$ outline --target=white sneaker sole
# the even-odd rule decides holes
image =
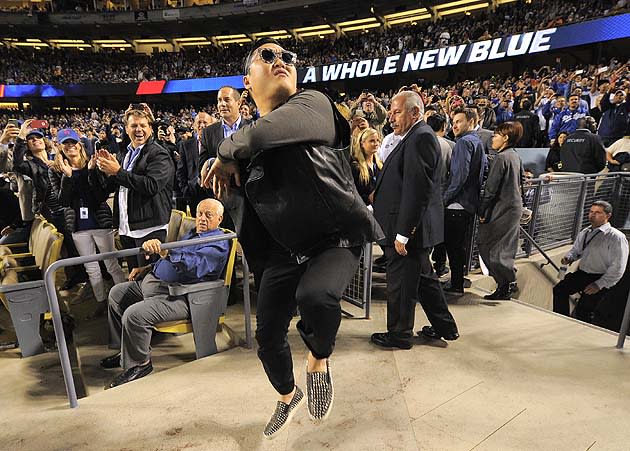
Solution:
[[[285,423],[273,434],[268,436],[263,433],[263,437],[268,440],[272,440],[276,438],[291,422],[293,417],[298,410],[303,406],[306,401],[306,395],[304,394],[302,398],[289,414]]]

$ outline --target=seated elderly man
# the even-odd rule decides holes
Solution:
[[[160,240],[154,239],[145,242],[142,247],[148,255],[159,253],[161,258],[150,267],[150,271],[141,282],[134,280],[116,285],[110,290],[108,303],[109,315],[110,347],[120,348],[120,352],[101,361],[101,366],[105,368],[123,367],[124,371],[113,379],[109,386],[113,387],[147,376],[153,370],[150,358],[150,342],[154,325],[158,323],[185,319],[190,317],[189,305],[183,298],[169,296],[168,283],[190,283],[218,279],[227,261],[230,241],[226,240],[162,251]],[[223,218],[223,206],[218,200],[206,199],[198,203],[196,215],[196,229],[185,235],[184,240],[222,234],[218,227]]]
[[[608,290],[618,283],[624,273],[628,259],[629,248],[627,239],[622,232],[612,227],[609,222],[612,215],[612,207],[607,201],[595,201],[590,208],[588,218],[591,225],[580,232],[572,248],[562,259],[562,264],[567,265],[579,260],[578,270],[569,274],[553,288],[553,308],[554,312],[569,316],[569,296],[579,292],[583,293],[575,312],[578,319],[588,322],[593,322],[596,309],[600,299]]]

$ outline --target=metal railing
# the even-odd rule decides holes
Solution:
[[[370,314],[372,279],[372,269],[373,243],[369,242],[364,247],[363,253],[359,262],[359,266],[350,283],[342,295],[342,299],[364,310],[364,318],[369,320]]]
[[[532,210],[532,218],[525,230],[543,250],[547,251],[572,243],[582,229],[588,226],[588,210],[595,200],[604,200],[610,202],[613,207],[612,225],[621,230],[630,230],[630,174],[624,173],[593,174],[587,175],[569,175],[555,176],[552,172],[550,180],[547,175],[528,181],[524,187],[525,193],[525,206]],[[475,221],[471,246],[471,256],[468,270],[479,268],[478,251],[476,243],[477,225]],[[538,251],[521,232],[521,245],[518,250],[517,257],[529,257]]]
[[[113,258],[127,257],[144,253],[142,247],[86,256],[76,257],[58,260],[49,266],[45,273],[44,282],[48,298],[62,369],[68,399],[71,408],[77,407],[78,403],[67,345],[65,338],[54,277],[57,270],[64,267],[71,266]],[[251,311],[248,282],[249,274],[247,262],[243,256],[244,304],[246,343],[247,348],[252,348]],[[234,232],[220,235],[161,244],[161,248],[167,250],[238,238]]]
[[[617,173],[578,175],[554,175],[553,173],[528,181],[525,187],[525,205],[532,210],[532,220],[520,233],[521,243],[516,257],[528,257],[536,253],[561,247],[573,243],[580,231],[588,226],[588,213],[591,205],[598,200],[605,200],[613,205],[613,213],[611,224],[616,228],[626,232],[630,231],[630,173]],[[629,294],[616,348],[623,348],[626,335],[630,327],[630,294]],[[470,250],[469,269],[479,268],[479,255],[476,243],[477,221],[475,222]],[[537,245],[533,245],[526,235],[530,236]]]

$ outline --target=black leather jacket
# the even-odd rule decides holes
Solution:
[[[236,192],[226,203],[242,239],[246,254],[262,250],[260,239],[266,231],[275,241],[288,250],[301,262],[325,249],[333,247],[356,247],[383,237],[382,231],[355,188],[349,161],[350,130],[348,124],[329,98],[317,91],[307,90],[296,93],[273,111],[225,139],[219,146],[219,158],[223,161],[238,160],[246,171],[244,189]],[[265,231],[255,230],[263,226]]]
[[[122,168],[125,155],[121,153],[117,155],[121,168],[120,172],[108,178],[100,170],[89,174],[91,185],[96,186],[98,182],[107,192],[115,192],[113,217],[114,227],[119,227],[119,216],[118,193],[121,186],[128,187],[127,209],[129,225],[131,231],[163,225],[169,223],[171,208],[171,202],[174,173],[174,167],[171,157],[168,152],[151,137],[143,147],[131,171],[127,171]],[[93,179],[94,175],[98,177],[98,181]]]

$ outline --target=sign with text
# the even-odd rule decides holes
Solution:
[[[316,67],[302,68],[298,70],[298,82],[302,84],[317,82],[326,82],[418,71],[501,59],[509,57],[528,55],[564,48],[617,39],[630,37],[630,13],[571,25],[470,43],[378,58],[339,63]]]

